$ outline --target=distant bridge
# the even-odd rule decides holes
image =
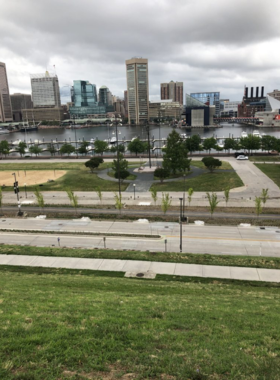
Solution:
[[[258,117],[243,117],[229,118],[225,118],[219,117],[221,118],[214,118],[214,122],[226,122],[234,124],[235,123],[252,123],[260,120],[259,119]]]

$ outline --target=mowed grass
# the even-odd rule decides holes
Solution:
[[[190,281],[166,281],[163,275],[156,280],[122,279],[123,274],[115,273],[111,277],[105,273],[70,271],[58,269],[16,268],[1,267],[0,286],[0,323],[1,335],[0,358],[0,378],[7,380],[13,379],[40,380],[67,379],[192,379],[238,380],[259,379],[280,380],[280,337],[279,322],[280,293],[278,288],[237,284],[223,284],[217,280],[208,282]]]
[[[84,163],[71,163],[67,162],[51,163],[43,163],[38,162],[34,163],[26,163],[0,164],[0,170],[14,170],[17,176],[17,179],[19,183],[19,187],[23,188],[25,175],[24,170],[53,170],[53,175],[51,179],[54,179],[54,182],[45,183],[39,188],[43,191],[61,191],[69,188],[73,191],[93,191],[99,187],[103,191],[118,191],[118,183],[110,181],[104,180],[98,177],[96,173],[91,173],[89,169],[85,167]],[[67,170],[67,173],[63,176],[57,179],[55,177],[55,170]],[[111,167],[111,163],[102,163],[98,169],[99,170],[105,169]],[[35,186],[26,186],[27,191],[35,191]],[[124,183],[120,185],[123,192],[128,185]],[[13,188],[8,186],[3,189],[5,191],[13,191]]]
[[[278,187],[280,187],[280,164],[272,165],[274,164],[255,164],[260,170],[272,180],[273,180]]]
[[[167,191],[184,191],[184,187],[185,189],[192,188],[196,191],[210,191],[208,192],[222,191],[229,187],[230,189],[243,186],[244,185],[242,181],[238,175],[234,172],[217,172],[211,173],[204,173],[196,177],[188,179],[187,176],[184,182],[184,179],[170,182],[153,184],[153,187],[162,192]]]
[[[263,161],[270,162],[279,162],[280,160],[280,156],[278,155],[274,156],[268,155],[270,156],[249,156],[249,160],[253,162],[265,162]]]
[[[173,252],[160,252],[138,251],[103,249],[86,249],[70,248],[48,247],[16,246],[18,245],[0,245],[0,254],[11,255],[45,256],[52,257],[96,258],[111,259],[133,260],[180,263],[206,265],[227,266],[247,267],[273,269],[280,269],[280,258],[273,257],[253,256],[241,256],[202,254],[183,253]],[[67,239],[67,235],[61,236],[61,244],[62,246]]]
[[[221,161],[223,165],[216,169],[214,170],[233,170],[233,169],[229,162],[225,161]],[[194,166],[203,169],[207,170],[207,169],[202,161],[196,160],[192,160],[191,162],[191,166]],[[189,158],[191,158],[190,156]]]

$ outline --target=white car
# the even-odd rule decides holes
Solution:
[[[237,158],[237,160],[248,160],[248,156],[243,155],[239,155]]]

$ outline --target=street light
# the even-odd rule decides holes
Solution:
[[[183,176],[184,180],[184,185],[183,200],[183,218],[185,221],[185,213],[184,215],[185,209],[185,200],[186,184],[186,175],[184,172]]]
[[[183,198],[179,198],[180,202],[180,220],[179,218],[180,222],[180,252],[182,252],[182,204]]]
[[[136,186],[137,185],[133,184],[134,190],[134,201],[135,199],[135,190]]]
[[[149,124],[147,120],[146,130],[148,135],[148,148],[149,162],[149,166],[151,169],[151,161],[150,146],[150,139],[149,128]]]
[[[19,191],[18,184],[16,177],[16,173],[12,173],[12,174],[14,177],[14,190],[17,196],[18,208],[18,216],[21,216],[22,215],[21,206],[19,198],[19,193],[18,195]]]
[[[25,190],[25,195],[27,199],[27,193],[26,188],[27,184],[25,183],[24,182]]]
[[[119,149],[118,136],[118,131],[117,127],[118,127],[117,117],[115,113],[115,121],[114,119],[115,125],[115,131],[117,147],[117,164],[118,178],[119,196],[120,198],[121,196],[121,187],[120,170],[120,159],[119,155],[120,155]],[[121,122],[122,121],[121,119],[119,124],[120,126],[122,125]],[[120,115],[119,116],[120,118]]]

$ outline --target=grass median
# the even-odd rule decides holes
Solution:
[[[280,376],[279,345],[279,316],[280,298],[279,289],[240,283],[228,284],[215,280],[204,282],[194,282],[164,281],[164,275],[155,281],[120,278],[117,272],[111,277],[106,273],[99,274],[58,269],[28,268],[29,272],[22,268],[0,268],[1,273],[0,280],[1,297],[0,302],[1,343],[0,352],[0,378],[5,380],[102,379],[151,379],[234,380],[261,379],[278,380]]]
[[[278,164],[275,165],[271,164],[255,164],[257,168],[258,168],[266,175],[272,180],[273,180],[278,187],[280,187],[280,165]],[[265,188],[265,185],[264,186]]]
[[[63,248],[64,240],[67,241],[67,236],[61,236],[59,233],[61,247],[36,247],[28,246],[6,245],[0,245],[0,254],[15,255],[45,256],[56,257],[94,258],[150,261],[161,262],[167,262],[204,265],[232,266],[275,269],[280,269],[280,258],[269,257],[247,256],[214,255],[206,254],[179,253],[173,252],[164,252],[120,250],[103,249]]]

